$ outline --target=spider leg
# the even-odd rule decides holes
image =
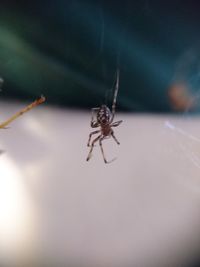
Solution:
[[[113,122],[115,114],[115,110],[116,106],[117,96],[119,88],[119,69],[117,69],[117,76],[115,88],[113,100],[112,109],[112,115],[111,122]]]
[[[113,161],[117,159],[115,158],[109,161],[107,161],[105,156],[102,144],[102,142],[105,138],[105,136],[104,136],[99,139],[99,143],[101,150],[104,161],[106,164],[109,163],[113,162]]]
[[[96,130],[98,131],[94,131],[89,134],[89,138],[88,141],[87,146],[90,146],[90,142],[92,135],[96,134],[100,132],[100,130]]]
[[[91,127],[94,128],[99,127],[99,123],[96,121],[91,121]]]
[[[92,108],[91,111],[92,112],[91,117],[91,123],[90,124],[92,128],[98,127],[99,126],[98,122],[94,120],[94,117],[95,113],[100,109],[98,108]]]
[[[120,143],[117,139],[114,134],[114,132],[111,132],[111,135],[118,145],[120,145]]]
[[[103,158],[105,163],[108,163],[105,157],[104,150],[103,149],[102,142],[105,137],[101,137],[103,138],[100,138],[99,143],[101,150]]]
[[[94,149],[94,144],[100,139],[102,135],[100,135],[92,141],[91,147],[87,158],[86,161],[89,161],[92,155],[93,147]]]
[[[123,121],[121,120],[119,121],[117,121],[111,124],[110,126],[112,127],[116,127],[120,125]]]

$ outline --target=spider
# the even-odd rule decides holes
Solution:
[[[98,130],[94,131],[89,134],[89,139],[87,145],[90,149],[88,156],[86,160],[89,161],[92,155],[92,152],[95,144],[98,140],[100,146],[103,158],[105,163],[109,163],[113,161],[114,159],[110,161],[107,161],[104,152],[102,144],[102,142],[104,139],[112,137],[118,145],[120,144],[116,137],[115,136],[112,127],[116,127],[120,125],[122,122],[122,120],[114,122],[113,122],[115,115],[115,110],[117,97],[119,86],[119,70],[117,70],[117,76],[114,94],[112,106],[112,113],[110,110],[105,104],[100,107],[96,108],[92,108],[92,113],[91,122],[90,124],[92,128],[100,127],[100,130]],[[91,144],[90,143],[92,136],[97,133],[101,134],[93,140]],[[96,112],[96,119],[94,119],[94,115]]]

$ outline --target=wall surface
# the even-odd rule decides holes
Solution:
[[[0,253],[2,261],[18,259],[22,257],[54,262],[59,266],[61,262],[72,263],[78,266],[149,266],[180,266],[193,258],[198,251],[200,240],[199,217],[200,197],[200,181],[199,177],[200,159],[199,147],[200,143],[200,129],[199,118],[191,117],[124,114],[120,113],[116,114],[116,120],[123,119],[123,123],[115,129],[115,134],[121,143],[120,147],[111,139],[105,140],[103,144],[107,159],[118,158],[110,164],[104,164],[98,144],[94,149],[93,156],[90,161],[85,162],[89,148],[86,146],[90,129],[90,112],[64,110],[44,105],[27,113],[11,124],[9,129],[2,129],[0,133],[1,137],[0,145],[2,152],[0,159]],[[1,102],[0,111],[2,121],[25,105],[25,103],[11,103]]]

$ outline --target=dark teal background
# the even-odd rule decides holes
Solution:
[[[173,82],[178,64],[186,52],[193,47],[199,52],[198,47],[200,34],[199,1],[150,1],[145,0],[137,1],[85,1],[81,0],[35,1],[8,1],[0,1],[0,75],[4,80],[3,92],[1,92],[1,97],[33,99],[42,93],[47,97],[48,103],[73,107],[91,108],[100,104],[111,95],[110,89],[115,81],[117,65],[120,69],[120,87],[118,101],[118,109],[128,110],[162,112],[171,110],[167,96],[168,89]],[[198,90],[199,81],[197,68],[190,74],[196,77],[195,86]]]

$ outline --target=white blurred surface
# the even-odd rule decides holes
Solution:
[[[95,147],[91,160],[86,162],[88,150],[87,143],[88,135],[92,130],[90,126],[90,113],[53,108],[43,105],[27,113],[11,124],[9,129],[0,131],[0,148],[5,151],[0,157],[0,233],[4,233],[0,238],[0,255],[33,254],[40,258],[50,259],[55,262],[68,262],[83,266],[123,266],[130,264],[143,267],[150,266],[177,266],[191,257],[198,249],[200,238],[200,117],[195,118],[167,116],[124,114],[116,114],[116,120],[123,119],[123,123],[115,129],[115,134],[121,143],[118,147],[112,138],[104,141],[104,148],[107,159],[111,159],[117,156],[117,160],[105,166],[98,146]],[[1,122],[26,105],[1,102],[0,108]]]

